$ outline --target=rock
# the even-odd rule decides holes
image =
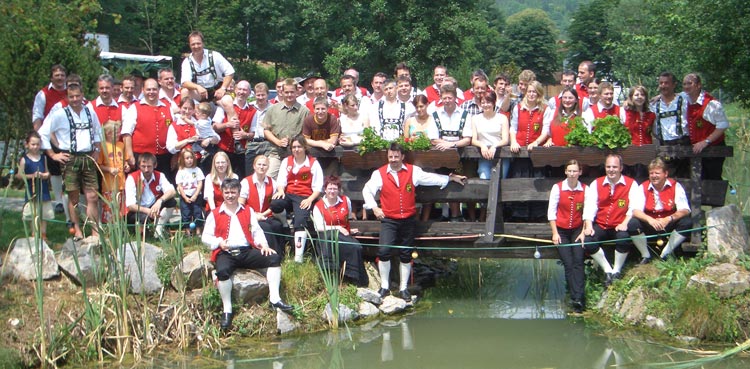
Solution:
[[[403,300],[399,298],[392,296],[388,296],[383,299],[383,303],[379,306],[379,310],[383,313],[389,315],[387,314],[392,314],[400,312],[406,309],[407,303]]]
[[[357,288],[357,296],[363,300],[371,303],[377,306],[382,303],[382,299],[378,293],[370,289],[364,288]]]
[[[737,206],[733,204],[726,206],[712,209],[708,211],[706,216],[708,253],[716,256],[721,260],[729,262],[735,262],[737,258],[750,252],[749,237],[741,212]]]
[[[233,289],[232,293],[235,301],[248,304],[259,304],[267,299],[269,290],[266,278],[256,270],[242,269],[235,272],[232,278],[233,284]]]
[[[213,266],[208,259],[200,251],[193,251],[184,257],[179,265],[176,266],[171,276],[171,284],[178,290],[191,290],[203,288],[205,284],[209,284],[209,277],[213,270]]]
[[[358,307],[358,312],[361,318],[367,318],[378,315],[380,312],[378,308],[373,304],[367,301],[361,301]]]
[[[645,303],[646,299],[642,287],[637,287],[630,290],[627,296],[623,302],[619,310],[619,315],[623,317],[626,322],[634,324],[643,320],[646,308]]]
[[[355,311],[343,304],[339,304],[338,317],[338,322],[346,322],[357,319],[360,315]],[[325,308],[323,313],[323,317],[326,321],[331,322],[333,321],[333,314],[330,303],[328,303]]]
[[[277,329],[280,334],[284,334],[289,333],[295,331],[299,329],[299,325],[294,321],[293,321],[289,315],[285,313],[278,309],[277,310]]]
[[[16,329],[20,327],[22,322],[21,321],[20,319],[16,318],[12,318],[8,320],[8,324],[9,324],[11,328]]]
[[[34,238],[20,238],[15,241],[10,252],[7,256],[3,270],[3,275],[10,275],[15,278],[29,280],[35,280],[37,276],[37,248],[41,247],[42,260],[42,279],[47,280],[59,276],[59,269],[53,252],[43,240],[39,246]]]
[[[688,344],[696,344],[700,342],[700,339],[696,337],[688,336],[677,336],[675,337],[678,341],[679,340]]]
[[[648,315],[647,317],[646,315],[645,325],[650,328],[662,331],[666,331],[666,325],[662,319],[654,317],[655,316]]]
[[[714,291],[722,298],[729,298],[741,294],[750,289],[750,274],[745,269],[729,263],[710,266],[698,274],[691,276],[687,287],[702,286],[710,291]]]
[[[158,247],[148,243],[143,242],[139,243],[133,242],[121,246],[124,250],[125,259],[124,266],[126,276],[130,281],[130,288],[132,293],[138,294],[142,293],[149,294],[153,294],[158,292],[164,287],[157,274],[157,261],[163,255],[163,251]],[[138,249],[140,244],[140,252]]]
[[[102,249],[98,239],[94,237],[89,237],[81,241],[76,242],[71,239],[66,240],[57,258],[60,268],[69,279],[76,284],[81,285],[84,281],[87,286],[94,286],[105,280],[106,266],[106,261],[102,256]],[[97,242],[88,242],[92,238]]]
[[[381,279],[379,273],[377,269],[376,264],[368,262],[365,262],[365,269],[369,280],[368,285],[368,289],[377,291],[381,285]]]

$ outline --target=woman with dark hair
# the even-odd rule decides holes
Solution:
[[[574,159],[567,162],[565,169],[566,180],[560,182],[554,185],[550,192],[548,211],[548,218],[552,231],[552,240],[555,245],[564,245],[557,248],[564,267],[565,275],[573,309],[577,313],[581,313],[584,307],[585,284],[584,261],[584,249],[579,245],[570,245],[574,242],[579,242],[583,236],[581,232],[583,223],[582,217],[586,185],[577,180],[581,173],[581,168],[578,162]]]
[[[278,214],[285,211],[294,213],[293,221],[295,254],[294,261],[302,263],[306,239],[306,227],[314,202],[322,192],[324,177],[322,169],[316,158],[307,155],[307,142],[303,135],[298,135],[291,140],[290,145],[292,154],[281,162],[277,180],[277,189],[273,196],[270,206],[273,213]]]
[[[631,134],[632,144],[636,146],[640,146],[653,143],[652,131],[656,116],[655,113],[651,112],[649,106],[649,99],[648,92],[644,86],[639,85],[631,88],[627,99],[625,105],[624,121],[622,123],[627,127]]]
[[[555,146],[563,147],[568,145],[565,136],[570,132],[572,120],[582,115],[577,92],[574,87],[567,87],[561,92],[560,101],[552,115],[544,120],[550,119],[546,124],[550,127],[550,137],[545,144],[544,147]]]
[[[332,270],[338,269],[338,265],[344,265],[344,276],[360,287],[366,287],[368,283],[368,278],[362,257],[362,248],[359,242],[351,235],[358,231],[350,228],[349,219],[352,214],[350,201],[348,197],[340,194],[341,182],[337,176],[328,176],[325,181],[324,187],[325,191],[323,198],[317,201],[313,210],[313,221],[320,240],[318,250],[323,266]],[[338,261],[333,260],[338,252]]]
[[[508,145],[509,139],[509,121],[505,115],[496,113],[495,105],[496,101],[496,95],[493,91],[489,91],[481,98],[480,103],[483,113],[472,117],[472,145],[479,148],[483,159],[479,159],[477,172],[480,179],[490,179],[491,172],[494,162],[495,153],[498,148]],[[509,160],[503,160],[502,167],[502,178],[507,177],[508,164]]]
[[[360,105],[355,95],[353,94],[347,94],[342,100],[340,105],[341,113],[339,119],[341,130],[341,135],[339,141],[340,146],[349,147],[358,145],[361,142],[364,129],[369,127],[369,120],[367,114],[360,113]]]
[[[413,99],[412,103],[416,110],[416,115],[409,118],[404,122],[404,136],[408,138],[420,135],[428,138],[428,132],[435,129],[435,121],[431,114],[428,114],[427,109],[429,105],[427,97],[423,95],[416,95]]]

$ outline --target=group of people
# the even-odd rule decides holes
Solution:
[[[349,68],[340,79],[340,87],[332,91],[324,78],[311,74],[303,78],[284,78],[276,81],[277,98],[269,99],[269,87],[264,83],[235,82],[235,69],[219,52],[203,48],[203,34],[193,31],[187,38],[191,53],[183,60],[179,86],[171,69],[159,69],[158,79],[129,76],[117,82],[108,74],[97,78],[97,98],[88,102],[83,95],[81,79],[58,64],[51,68],[50,83],[35,96],[33,115],[34,131],[26,138],[27,154],[20,160],[24,178],[49,202],[51,190],[62,203],[75,238],[84,237],[76,209],[83,192],[92,235],[122,212],[130,223],[154,221],[157,236],[162,233],[179,199],[180,215],[188,233],[196,231],[213,251],[225,313],[222,327],[231,325],[231,284],[227,284],[235,267],[268,268],[271,304],[286,311],[292,308],[279,299],[277,268],[285,252],[283,234],[290,233],[295,261],[302,262],[308,233],[313,230],[323,242],[320,252],[331,266],[345,261],[345,276],[358,285],[368,284],[360,247],[348,222],[354,215],[350,199],[343,195],[333,159],[308,155],[309,146],[330,152],[338,145],[350,148],[361,143],[363,130],[369,127],[386,140],[422,135],[430,139],[435,150],[451,150],[472,145],[478,147],[482,155],[475,168],[478,178],[489,180],[499,147],[508,146],[512,152],[543,146],[564,146],[571,119],[581,117],[593,130],[595,119],[615,114],[631,132],[634,144],[691,145],[696,153],[711,145],[721,145],[728,123],[720,103],[702,89],[699,75],[685,75],[682,93],[676,94],[676,76],[664,72],[659,78],[659,95],[651,100],[644,86],[633,86],[621,109],[614,97],[614,85],[595,78],[594,63],[582,62],[576,72],[562,72],[562,93],[547,100],[533,72],[526,70],[519,75],[516,94],[508,76],[500,74],[491,82],[481,69],[472,74],[470,90],[462,91],[443,65],[434,68],[433,83],[421,90],[412,85],[410,68],[402,62],[395,67],[393,78],[382,72],[373,75],[370,91],[359,85],[359,72]],[[584,238],[587,244],[608,235],[636,235],[640,229],[663,231],[685,215],[679,209],[664,223],[664,205],[657,200],[656,209],[644,210],[655,203],[646,188],[644,201],[627,196],[605,205],[604,191],[631,192],[632,179],[621,176],[621,161],[611,167],[607,158],[606,175],[587,188],[576,181],[582,168],[575,162],[565,168],[568,179],[554,188],[549,211],[555,243],[567,243]],[[363,192],[364,204],[381,223],[380,245],[410,245],[414,238],[417,206],[413,189],[420,185],[446,186],[449,180],[463,184],[466,176],[432,174],[403,162],[403,148],[395,144],[388,149],[388,164],[373,172]],[[618,278],[627,250],[619,242],[614,267],[610,266],[595,243],[586,247],[612,280]],[[390,293],[391,247],[382,247],[378,254],[382,297]],[[412,299],[406,287],[411,270],[411,252],[399,251],[399,298]],[[519,159],[502,162],[503,177],[534,175],[532,163]],[[561,250],[571,288],[579,285],[579,250],[572,247],[570,256]],[[658,171],[666,178],[666,164],[648,170],[657,197],[661,190]],[[721,164],[704,165],[704,178],[721,178]],[[647,260],[645,237],[632,239]],[[450,204],[450,218],[461,218],[459,204]],[[338,240],[340,260],[332,260],[332,240]],[[572,300],[582,302],[578,289]],[[99,210],[99,193],[106,199]],[[374,199],[380,192],[380,206]]]

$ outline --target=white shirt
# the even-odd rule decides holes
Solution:
[[[337,229],[339,226],[327,226],[323,215],[317,206],[313,206],[313,220],[314,226],[316,231],[321,231],[333,229]],[[333,206],[337,205],[343,201],[342,197],[338,196],[335,203],[331,205],[329,205],[325,197],[319,200],[322,202],[324,208],[327,209]],[[350,215],[352,213],[351,200],[347,196],[347,207]]]
[[[556,221],[557,217],[557,210],[560,198],[560,187],[556,184],[554,184],[550,192],[550,195],[549,199],[547,216],[549,221]],[[562,191],[585,191],[582,184],[579,180],[575,188],[571,189],[566,178],[566,180],[562,181]]]
[[[583,220],[594,221],[596,215],[598,211],[598,190],[596,180],[593,180],[586,190],[584,203]],[[626,217],[632,215],[633,205],[633,200],[638,196],[638,192],[642,190],[634,181],[629,190],[628,197],[628,209],[626,213]],[[604,185],[609,187],[611,195],[616,187],[612,185],[605,176]],[[626,184],[624,177],[622,174],[616,184]]]
[[[719,129],[725,129],[729,127],[729,123],[725,112],[722,105],[717,99],[709,101],[703,113],[702,118],[712,124]],[[688,102],[691,104],[704,104],[705,92],[703,90],[696,101],[692,102],[689,96],[685,93],[685,102],[682,107],[683,111],[683,116],[687,121],[687,110]]]
[[[630,199],[630,208],[644,211],[646,202],[646,196],[645,198],[644,188],[650,190],[657,201],[655,201],[655,210],[658,211],[663,210],[663,206],[659,200],[659,192],[650,181],[646,180],[638,187],[639,189],[638,193]],[[683,187],[679,182],[675,182],[675,205],[677,211],[684,210],[690,211],[690,207],[687,198],[686,193]],[[666,180],[664,188],[671,186],[670,182]]]
[[[210,68],[208,52],[213,52],[213,61],[216,74],[216,78],[210,73],[197,77],[197,83],[205,88],[211,88],[222,82],[223,78],[229,75],[233,75],[235,71],[232,65],[217,51],[210,51],[204,48],[203,55],[201,63],[197,63],[191,53],[187,58],[183,59],[181,70],[181,77],[180,84],[184,84],[186,82],[192,82],[193,75],[190,63],[191,60],[197,73],[200,73]]]
[[[265,195],[266,187],[269,183],[270,179],[267,175],[263,182],[259,181],[255,173],[248,177],[244,178],[241,182],[241,187],[239,197],[242,199],[249,199],[250,184],[247,178],[251,178],[251,180],[255,189],[259,195],[259,207],[263,209],[265,198],[264,193]],[[276,182],[274,182],[274,188],[270,189],[272,194],[276,191]]]
[[[661,96],[654,102],[650,104],[650,110],[656,114],[654,126],[654,134],[657,135],[661,132],[661,137],[656,137],[663,140],[668,141],[679,139],[688,135],[686,111],[688,102],[684,93],[678,93],[669,104],[665,103]],[[677,111],[680,99],[682,101],[679,115],[682,135],[678,134],[677,125],[678,116],[672,116],[659,118],[659,114],[670,112]]]
[[[473,130],[472,129],[472,118],[471,114],[467,114],[465,119],[463,129],[460,126],[464,111],[457,106],[451,115],[445,109],[445,105],[437,108],[435,112],[437,113],[440,125],[443,131],[460,131],[460,137],[444,135],[440,138],[446,141],[458,141],[464,137],[472,137]],[[429,126],[428,137],[440,137],[440,133],[437,126],[437,119],[436,124]]]
[[[83,105],[79,115],[69,106],[63,109],[59,109],[47,116],[38,132],[41,137],[41,149],[46,150],[51,148],[50,141],[51,134],[55,134],[58,141],[58,147],[62,150],[66,151],[87,152],[93,151],[95,144],[101,142],[101,127],[96,113],[87,105]],[[80,128],[75,130],[76,147],[71,147],[71,123],[65,111],[70,111],[74,126],[80,127],[90,124],[91,128],[87,129]]]
[[[146,207],[152,206],[157,200],[154,193],[151,192],[149,185],[152,182],[157,179],[154,173],[150,180],[146,181],[142,173],[140,173],[142,190],[140,203],[137,202],[137,189],[135,181],[131,175],[127,176],[125,184],[125,203],[126,207],[133,205],[138,205]],[[163,193],[169,192],[174,190],[174,186],[169,182],[164,173],[161,173],[157,187]]]
[[[198,186],[204,179],[204,175],[201,169],[197,167],[191,168],[183,168],[177,171],[175,178],[175,182],[177,186],[181,186],[186,197],[190,197],[194,195],[197,190]]]
[[[230,215],[230,222],[227,243],[231,247],[244,247],[251,246],[245,236],[238,218],[236,214],[244,207],[238,204],[236,211],[232,213],[226,208],[226,204],[221,204],[219,211]],[[225,239],[215,236],[216,222],[212,212],[210,212],[206,220],[201,238],[202,242],[208,246],[213,250],[218,248],[220,242]],[[267,240],[262,230],[259,225],[253,210],[249,208],[250,214],[250,220],[251,234],[256,245],[267,246]]]
[[[402,127],[405,120],[413,114],[416,110],[412,104],[403,103],[404,109],[404,113],[402,117],[401,110],[402,103],[397,100],[393,102],[382,100],[383,105],[382,116],[384,120],[393,121],[396,123],[390,124],[383,124],[380,118],[379,103],[371,107],[369,121],[371,126],[378,135],[389,141],[393,141],[399,137],[399,128]]]
[[[44,114],[44,110],[46,105],[46,96],[42,89],[36,95],[34,101],[32,111],[32,121],[39,119],[43,119],[45,118]],[[53,85],[51,82],[48,86],[49,89],[53,89]]]
[[[261,109],[256,102],[253,102],[252,105],[256,110],[256,112],[253,117],[250,128],[250,132],[255,132],[254,138],[264,138],[264,130],[262,124],[267,111],[273,104],[267,103],[265,108]]]
[[[292,160],[293,164],[291,171],[293,174],[297,174],[302,167],[310,167],[310,171],[312,176],[312,180],[311,187],[313,192],[322,192],[324,181],[324,174],[318,160],[316,160],[311,166],[309,161],[309,157],[306,157],[302,163],[297,163],[296,160]],[[277,181],[277,187],[285,188],[288,183],[288,158],[282,160],[280,169],[279,169]]]
[[[450,180],[449,176],[426,172],[417,166],[413,166],[412,177],[412,182],[415,187],[422,185],[425,186],[438,186],[442,189],[446,187]],[[376,169],[372,174],[370,179],[365,185],[363,189],[364,206],[368,209],[372,209],[378,206],[375,200],[376,193],[382,188],[383,180],[380,174],[380,170]],[[387,173],[393,177],[397,185],[399,184],[397,171],[393,171],[389,164],[387,168]],[[403,163],[400,170],[406,170],[406,167]],[[381,202],[385,199],[381,198]]]
[[[509,126],[508,120],[506,116],[502,114],[497,113],[491,119],[487,119],[484,114],[480,114],[473,116],[472,121],[477,134],[477,142],[486,147],[497,147],[502,140],[503,130]],[[507,132],[505,132],[505,133],[507,137]]]

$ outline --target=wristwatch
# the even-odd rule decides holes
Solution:
[[[705,143],[709,145],[711,144],[711,140],[709,139],[705,139]]]
[[[452,148],[457,148],[457,144],[455,143],[453,143]]]

